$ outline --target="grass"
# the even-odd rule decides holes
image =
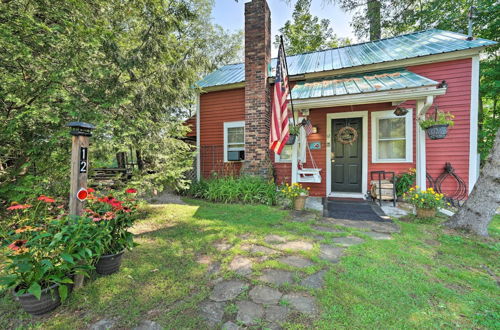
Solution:
[[[287,212],[266,206],[228,205],[187,200],[188,205],[172,205],[150,206],[145,211],[145,218],[135,227],[136,241],[141,245],[127,253],[120,272],[111,276],[96,277],[49,316],[34,319],[21,311],[8,293],[0,294],[0,328],[71,329],[83,329],[103,318],[114,319],[116,328],[131,328],[144,319],[154,320],[168,329],[204,329],[205,325],[198,315],[197,305],[209,295],[208,284],[211,278],[206,275],[206,265],[197,261],[203,256],[222,263],[222,277],[235,276],[225,268],[235,254],[249,254],[239,248],[245,240],[261,243],[267,234],[275,234],[299,239],[302,234],[319,234],[310,227],[311,222],[301,223],[287,221]],[[315,292],[323,311],[317,320],[308,320],[300,315],[284,326],[291,329],[372,328],[475,328],[492,329],[500,327],[499,287],[490,273],[499,274],[498,256],[500,249],[500,216],[491,223],[491,238],[483,239],[461,234],[441,228],[438,223],[400,223],[403,232],[390,241],[376,241],[369,239],[364,244],[349,248],[341,262],[328,269],[325,289]],[[217,250],[213,244],[223,241],[231,243],[234,247],[224,253]],[[316,242],[314,249],[302,255],[319,261],[315,255],[318,247]],[[290,267],[273,261],[265,261],[270,265],[285,269]],[[236,305],[226,305],[226,313],[237,313]],[[321,233],[325,238],[338,237],[340,233]],[[308,272],[313,272],[319,266],[311,266]],[[351,231],[356,235],[363,236],[361,232]]]

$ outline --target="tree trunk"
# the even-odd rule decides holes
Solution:
[[[379,0],[368,0],[367,7],[367,11],[370,29],[370,41],[377,40],[381,38],[381,4]]]
[[[451,228],[462,229],[468,230],[482,236],[488,236],[488,226],[500,204],[500,128],[496,134],[495,143],[485,164],[478,180],[468,199],[455,215],[448,220],[445,225]]]

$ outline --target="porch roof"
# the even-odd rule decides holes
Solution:
[[[404,69],[395,69],[397,70],[381,71],[352,75],[335,76],[318,79],[302,81],[297,82],[293,88],[291,93],[294,100],[315,98],[348,95],[375,92],[380,92],[403,89],[432,86],[436,86],[438,82]]]

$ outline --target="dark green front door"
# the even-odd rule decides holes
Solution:
[[[331,143],[332,147],[332,182],[331,186],[333,192],[361,192],[362,182],[362,118],[347,118],[345,119],[332,119],[332,139]]]

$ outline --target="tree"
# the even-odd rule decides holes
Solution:
[[[471,231],[479,235],[488,236],[488,226],[492,219],[498,206],[500,205],[500,128],[496,134],[495,142],[491,152],[485,164],[482,169],[479,179],[468,199],[455,215],[445,222],[445,225],[452,228],[462,229]]]
[[[192,151],[178,139],[185,133],[181,122],[191,105],[195,91],[192,87],[204,72],[233,58],[241,46],[238,37],[229,34],[221,35],[221,30],[207,22],[213,2],[207,0],[140,0],[73,0],[13,0],[0,2],[0,165],[0,202],[24,199],[26,195],[49,194],[67,194],[70,138],[64,124],[74,120],[91,122],[97,126],[93,139],[91,162],[105,164],[111,155],[132,145],[139,149],[144,161],[144,171],[139,174],[149,186],[161,188],[167,184],[183,183],[179,173],[191,163]]]
[[[298,0],[294,7],[294,11],[292,15],[292,20],[287,20],[282,28],[278,29],[283,36],[283,41],[287,55],[291,55],[301,53],[336,47],[350,43],[349,39],[339,39],[333,32],[333,30],[330,26],[330,20],[326,19],[320,19],[316,16],[310,15],[311,0]],[[280,40],[280,36],[276,34],[275,41],[275,46],[278,47]]]

